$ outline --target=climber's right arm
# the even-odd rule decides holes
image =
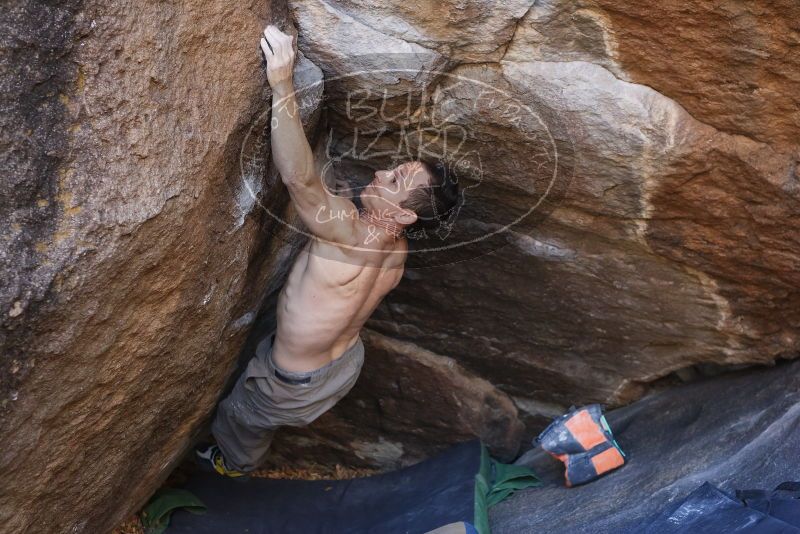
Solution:
[[[292,36],[284,34],[274,26],[268,26],[261,41],[261,47],[267,60],[267,77],[273,92],[272,101],[272,112],[271,151],[273,160],[301,218],[311,232],[318,237],[335,243],[355,245],[358,241],[356,231],[357,210],[354,204],[346,198],[338,197],[326,188],[315,164],[313,153],[304,132],[293,85],[292,74],[295,55],[292,43]]]

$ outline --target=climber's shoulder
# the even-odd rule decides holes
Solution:
[[[352,228],[352,234],[348,240],[329,240],[315,236],[312,240],[311,249],[312,254],[329,259],[366,267],[399,268],[404,265],[408,252],[408,245],[405,238],[391,239],[381,233],[376,235],[374,230],[357,221]]]

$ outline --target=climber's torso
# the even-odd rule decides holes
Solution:
[[[337,358],[355,343],[362,327],[385,295],[399,283],[407,253],[407,241],[402,238],[394,242],[373,244],[374,249],[362,251],[344,250],[332,244],[312,238],[297,258],[279,298],[277,313],[277,329],[273,351],[273,359],[278,366],[288,371],[302,372],[318,368]]]

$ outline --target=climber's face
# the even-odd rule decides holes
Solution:
[[[390,170],[375,171],[374,178],[362,191],[360,197],[364,208],[378,214],[384,218],[396,218],[409,210],[400,207],[408,198],[411,192],[416,188],[430,184],[430,176],[424,166],[416,160],[402,164]]]

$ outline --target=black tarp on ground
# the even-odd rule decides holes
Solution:
[[[749,490],[737,491],[736,498],[743,502],[750,508],[769,515],[794,526],[800,530],[800,482],[787,481],[771,491],[757,490]]]
[[[747,371],[668,390],[607,414],[607,418],[620,445],[627,455],[627,465],[601,479],[584,486],[569,488],[563,487],[563,466],[539,450],[532,451],[516,462],[532,467],[545,482],[545,487],[522,491],[492,509],[490,515],[493,534],[558,533],[585,533],[590,534],[639,532],[656,517],[685,498],[707,481],[731,494],[737,489],[772,489],[783,481],[800,479],[800,362],[781,364],[774,368]]]
[[[788,517],[777,517],[795,515],[800,508],[800,501],[793,499],[784,502],[793,505],[782,510],[776,510],[777,516],[772,514],[772,503],[779,504],[781,499],[770,499],[769,505],[760,510],[746,506],[744,502],[720,490],[709,483],[705,483],[683,501],[665,512],[640,531],[644,534],[730,534],[734,533],[751,534],[800,534],[800,529],[790,521],[785,521]]]
[[[475,475],[480,471],[481,443],[476,440],[455,446],[438,456],[407,468],[381,475],[349,480],[329,481],[276,480],[254,478],[247,481],[228,479],[209,473],[196,473],[184,487],[200,498],[208,508],[206,515],[195,515],[179,510],[174,513],[167,534],[290,534],[329,533],[420,534],[452,522],[473,522],[475,502]]]

